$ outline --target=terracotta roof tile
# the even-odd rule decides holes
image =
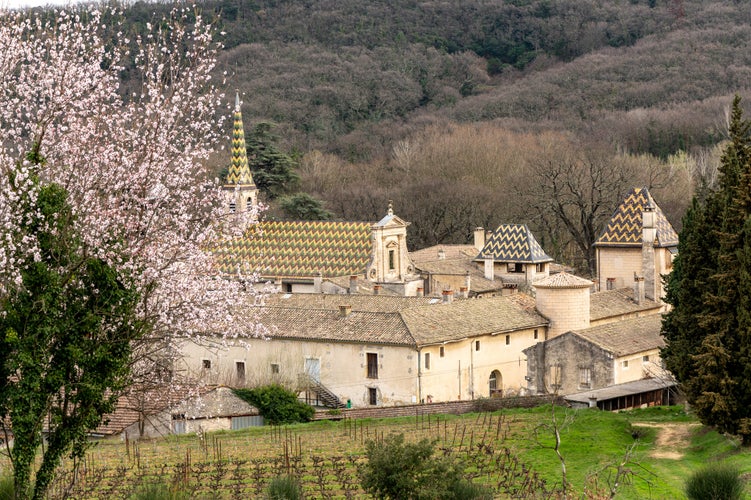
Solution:
[[[554,274],[536,281],[531,284],[535,287],[544,288],[587,288],[593,285],[592,281],[564,272]]]
[[[454,341],[481,335],[503,333],[525,328],[532,328],[545,325],[549,322],[536,312],[528,310],[509,297],[491,297],[487,298],[454,301],[448,304],[443,303],[425,307],[406,309],[400,313],[418,345]]]
[[[623,315],[661,309],[661,305],[653,300],[645,299],[641,304],[637,304],[634,299],[634,290],[627,288],[597,292],[590,295],[590,319],[593,321],[601,320],[610,317],[615,317]]]
[[[618,357],[663,347],[665,343],[660,333],[662,322],[662,315],[655,314],[637,318],[629,319],[576,331],[572,333],[594,344]]]

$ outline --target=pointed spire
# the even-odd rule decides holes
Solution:
[[[393,215],[393,204],[392,200],[389,200],[388,207],[388,215]]]
[[[235,107],[233,117],[232,156],[226,182],[226,185],[255,186],[249,166],[247,155],[245,137],[240,104],[239,92],[236,93]]]

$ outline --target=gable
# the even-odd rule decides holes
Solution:
[[[602,235],[596,241],[595,246],[641,246],[643,225],[642,212],[650,201],[655,211],[656,237],[658,247],[674,247],[678,245],[678,235],[660,208],[655,204],[646,187],[632,189],[615,211]]]
[[[239,269],[245,272],[257,272],[265,278],[288,277],[312,278],[319,272],[325,277],[331,277],[363,274],[370,259],[372,251],[371,224],[362,222],[296,221],[264,221],[253,227],[240,238],[229,240],[218,246],[214,252],[220,272],[231,275]]]
[[[491,257],[495,262],[530,263],[540,263],[554,261],[547,255],[531,233],[525,224],[503,224],[496,229],[487,240],[483,248],[475,260],[483,260]]]

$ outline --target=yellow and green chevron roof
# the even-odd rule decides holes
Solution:
[[[501,224],[487,240],[483,248],[475,260],[482,260],[490,258],[497,262],[526,263],[540,263],[554,261],[551,257],[546,254],[525,224]]]
[[[264,221],[250,228],[243,237],[228,241],[218,247],[215,252],[220,271],[227,274],[235,274],[239,269],[245,273],[257,271],[263,278],[285,277],[312,278],[320,271],[324,277],[348,276],[364,273],[372,252],[371,223],[356,222],[306,221]]]
[[[236,101],[233,116],[233,131],[231,149],[231,161],[227,175],[226,184],[231,185],[254,186],[254,183],[248,162],[244,130],[240,105],[239,94],[236,94]]]
[[[646,187],[632,189],[626,196],[623,202],[619,205],[601,236],[596,241],[595,246],[642,246],[642,237],[643,223],[642,212],[650,201],[655,212],[657,247],[674,247],[678,245],[678,235],[659,207],[654,201]]]

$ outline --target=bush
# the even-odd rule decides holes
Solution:
[[[424,439],[417,443],[405,443],[403,434],[389,436],[381,442],[369,441],[366,445],[367,463],[362,466],[359,471],[362,487],[374,497],[404,500],[409,499],[493,499],[492,493],[484,487],[473,484],[463,478],[461,466],[449,456],[434,456],[434,443]]]
[[[130,498],[133,500],[187,500],[191,498],[190,494],[186,491],[176,490],[164,484],[158,483],[146,483],[138,487]]]
[[[255,406],[267,422],[273,424],[285,424],[311,421],[315,411],[312,407],[299,401],[295,393],[277,384],[251,389],[238,389],[234,391],[237,396]]]
[[[686,486],[686,494],[689,500],[736,500],[743,498],[744,488],[744,484],[740,477],[739,471],[735,467],[725,464],[715,463],[707,466],[691,475],[687,481]]]
[[[270,482],[266,490],[266,498],[269,500],[298,500],[303,498],[303,494],[302,487],[298,479],[292,476],[286,475],[282,475],[273,478]]]

